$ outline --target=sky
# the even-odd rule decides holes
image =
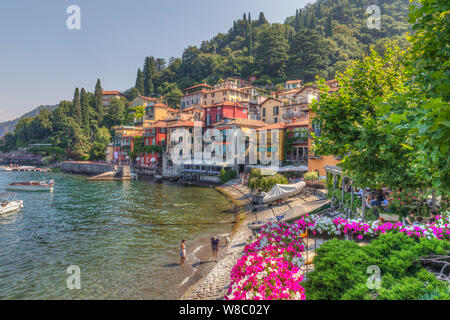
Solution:
[[[243,13],[251,13],[252,19],[256,20],[262,10],[269,21],[283,23],[286,17],[294,15],[296,10],[305,6],[308,0],[117,0],[42,0],[38,1],[10,0],[1,0],[0,8],[0,122],[13,119],[43,104],[56,104],[63,100],[72,100],[75,87],[82,87],[93,92],[96,80],[100,78],[104,90],[118,90],[123,91],[133,86],[135,82],[137,69],[142,66],[145,56],[163,57],[167,60],[171,57],[180,57],[184,49],[189,45],[200,45],[203,40],[208,40],[220,32],[227,32],[232,26],[233,21],[242,18]],[[70,5],[80,6],[81,21],[80,30],[71,30],[67,28],[66,21],[71,15],[65,12]]]

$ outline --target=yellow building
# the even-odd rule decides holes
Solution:
[[[258,152],[266,152],[266,157],[270,159],[275,155],[271,154],[274,152],[278,152],[278,159],[280,163],[284,160],[284,137],[286,126],[283,122],[272,124],[256,129],[258,137]],[[276,145],[273,141],[274,136],[278,136],[278,142]]]
[[[144,122],[144,126],[146,125],[150,125],[160,120],[165,120],[176,117],[178,115],[179,111],[175,109],[171,108],[164,104],[160,103],[157,103],[152,105],[148,105],[145,107]]]
[[[131,102],[131,107],[136,107],[141,106],[145,107],[159,103],[161,103],[163,102],[163,98],[157,98],[147,97],[139,95]]]
[[[326,172],[324,168],[326,166],[336,166],[341,161],[332,155],[323,156],[319,156],[315,154],[314,149],[314,141],[311,137],[308,140],[308,149],[309,153],[308,158],[308,172],[312,172],[315,171],[319,173],[319,177],[326,177]],[[314,121],[315,114],[310,111],[309,114],[309,130],[315,133],[316,137],[321,135],[321,128]]]
[[[219,88],[206,92],[203,101],[203,105],[212,105],[224,102],[224,101],[233,102],[249,102],[253,96],[251,94],[241,90],[237,88]]]
[[[262,121],[268,124],[273,124],[281,122],[282,118],[282,109],[283,103],[281,100],[273,98],[269,98],[262,102],[260,108],[261,117]]]

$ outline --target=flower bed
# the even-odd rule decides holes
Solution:
[[[416,239],[420,238],[450,240],[450,215],[447,211],[443,216],[437,216],[437,223],[420,226],[405,226],[401,223],[381,223],[377,221],[367,223],[356,220],[350,220],[339,218],[334,219],[315,215],[307,215],[291,224],[271,222],[263,226],[257,239],[245,247],[243,255],[232,269],[230,287],[225,298],[229,300],[271,300],[276,299],[305,300],[305,289],[300,285],[303,279],[300,269],[304,262],[302,255],[304,249],[303,238],[308,231],[314,235],[325,237],[334,237],[341,236],[346,234],[359,240],[366,239],[372,239],[388,232],[406,233],[409,237]]]

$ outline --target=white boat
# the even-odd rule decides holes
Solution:
[[[305,183],[306,182],[302,181],[295,184],[289,184],[285,185],[279,184],[275,185],[262,199],[262,203],[264,204],[279,200],[281,199],[288,198],[296,194],[301,192],[305,186]]]
[[[6,186],[5,190],[16,191],[53,191],[54,183],[53,179],[47,182],[45,181],[34,181],[20,182],[12,183]]]
[[[306,214],[310,214],[311,212],[323,209],[329,207],[331,201],[327,199],[318,200],[306,203],[288,210],[281,214],[275,217],[270,218],[265,220],[252,222],[247,225],[249,229],[256,231],[261,229],[264,225],[270,222],[280,222],[289,223],[295,220],[299,219]]]
[[[5,215],[20,209],[23,208],[23,200],[11,200],[8,199],[4,200],[0,200],[0,215]],[[5,198],[10,198],[15,197],[15,193],[2,193],[4,194],[0,194],[0,197]]]

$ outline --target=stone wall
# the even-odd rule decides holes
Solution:
[[[61,168],[62,172],[79,174],[94,175],[98,175],[107,172],[116,171],[116,176],[122,178],[130,178],[130,167],[128,166],[117,165],[97,163],[91,162],[86,162],[68,161],[62,163]]]

